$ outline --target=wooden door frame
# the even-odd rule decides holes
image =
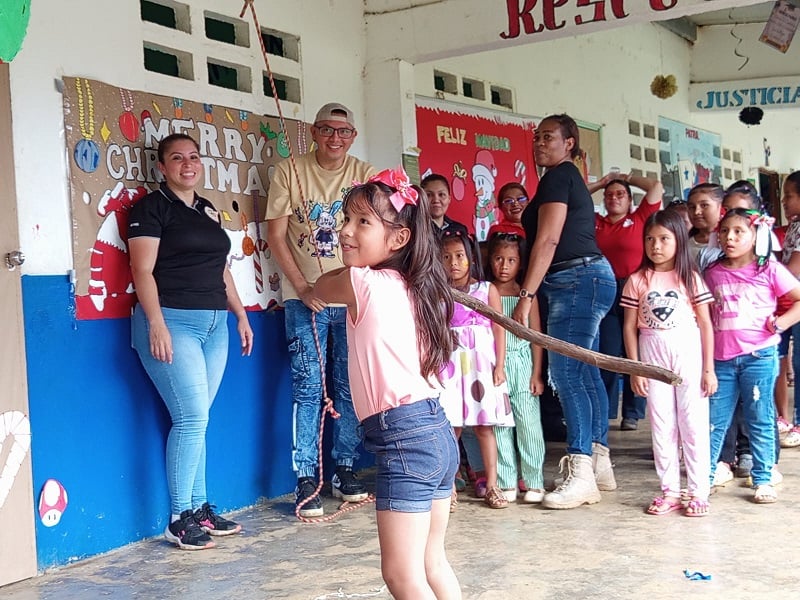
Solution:
[[[10,74],[9,65],[3,62],[0,66],[0,208],[4,221],[0,230],[0,310],[6,323],[12,324],[4,332],[0,350],[0,378],[3,382],[4,394],[0,400],[0,473],[11,478],[8,493],[0,495],[0,528],[3,532],[0,547],[0,586],[34,576],[37,570],[30,427],[20,269],[7,269],[5,255],[19,248],[18,204],[16,194]],[[21,463],[16,457],[24,451]],[[5,472],[6,465],[15,466]]]

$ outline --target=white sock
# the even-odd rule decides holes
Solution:
[[[173,523],[179,520],[180,520],[180,515],[178,515],[172,514],[170,523]]]

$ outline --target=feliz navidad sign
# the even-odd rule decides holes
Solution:
[[[800,108],[800,77],[782,77],[722,82],[694,84],[689,85],[690,110],[704,112],[709,111],[732,110],[740,110],[747,107],[774,108]]]

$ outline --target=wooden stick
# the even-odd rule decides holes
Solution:
[[[518,337],[529,341],[544,348],[606,370],[632,375],[636,375],[668,383],[674,386],[681,383],[681,378],[670,370],[653,365],[627,359],[609,356],[554,338],[525,327],[512,319],[498,312],[479,300],[459,290],[452,289],[454,299],[459,303],[470,308],[492,320]]]

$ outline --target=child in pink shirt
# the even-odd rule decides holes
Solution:
[[[376,503],[382,574],[394,598],[461,597],[459,583],[446,557],[444,539],[450,512],[450,498],[459,457],[454,433],[437,398],[442,390],[436,378],[453,349],[448,323],[453,313],[453,301],[439,253],[426,198],[413,190],[403,169],[380,172],[364,184],[356,185],[343,197],[344,224],[339,236],[345,267],[322,275],[315,284],[314,295],[327,303],[342,303],[348,307],[347,327],[349,370],[354,408],[361,423],[365,449],[377,455]]]
[[[705,280],[714,297],[711,312],[714,334],[715,369],[719,383],[718,391],[710,399],[711,443],[711,476],[719,458],[724,437],[732,419],[737,400],[741,396],[744,420],[749,430],[753,462],[751,473],[755,491],[753,500],[757,503],[771,503],[777,501],[777,495],[771,483],[772,471],[775,461],[776,421],[773,397],[778,368],[777,348],[781,333],[800,320],[800,286],[792,274],[781,264],[768,258],[772,219],[754,210],[735,208],[726,212],[719,224],[719,243],[725,256],[705,271]],[[779,317],[775,315],[777,300],[783,296],[793,301],[791,307]]]
[[[682,448],[690,499],[683,514],[693,517],[705,516],[709,510],[709,413],[708,396],[716,391],[717,383],[713,367],[713,335],[708,307],[712,299],[696,268],[689,252],[687,232],[681,216],[674,211],[661,211],[650,216],[644,224],[644,256],[641,267],[630,276],[623,289],[620,303],[624,309],[624,341],[628,357],[671,369],[682,378],[681,385],[675,386],[637,376],[631,376],[631,386],[636,394],[646,396],[651,428],[655,465],[661,484],[662,495],[654,499],[647,510],[647,514],[664,515],[682,508],[680,463]]]

